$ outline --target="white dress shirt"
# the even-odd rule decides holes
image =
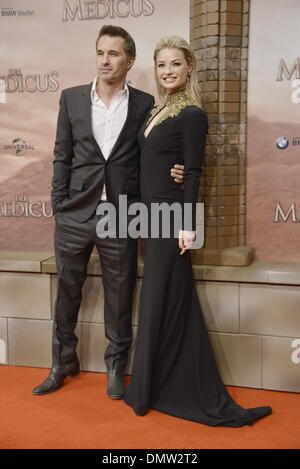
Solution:
[[[125,83],[124,88],[116,93],[112,99],[108,109],[104,103],[98,95],[96,90],[97,76],[93,82],[91,93],[91,107],[92,129],[93,135],[100,148],[105,159],[107,160],[126,120],[128,111],[129,92],[127,83]],[[107,201],[105,184],[101,196],[101,201]]]

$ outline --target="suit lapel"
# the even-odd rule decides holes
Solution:
[[[112,158],[118,149],[124,139],[124,137],[126,138],[127,133],[130,128],[134,122],[136,115],[137,117],[139,101],[136,97],[135,89],[130,86],[128,86],[129,94],[128,107],[127,116],[125,122],[117,139],[108,157],[108,159]]]
[[[136,96],[135,89],[128,85],[129,95],[127,116],[125,122],[117,139],[107,159],[112,158],[121,144],[128,131],[133,123],[138,112],[139,101]],[[84,120],[88,128],[90,138],[91,142],[101,157],[105,160],[105,159],[98,144],[93,135],[91,117],[91,95],[92,83],[87,86],[86,90],[82,92],[83,110],[84,116]]]
[[[86,124],[88,129],[89,135],[90,140],[95,149],[99,154],[101,158],[105,159],[99,146],[93,135],[92,127],[91,114],[91,95],[92,83],[90,83],[87,87],[85,91],[82,92],[82,101],[83,107],[84,121]]]

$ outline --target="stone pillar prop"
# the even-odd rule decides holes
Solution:
[[[249,6],[249,0],[191,0],[191,44],[196,56],[198,78],[202,95],[202,105],[208,114],[210,126],[206,149],[206,153],[200,187],[199,200],[205,204],[205,241],[203,249],[192,251],[193,264],[228,265],[247,265],[251,263],[255,254],[254,248],[245,244],[245,175],[246,153],[246,125],[247,73]]]

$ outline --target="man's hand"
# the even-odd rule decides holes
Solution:
[[[184,165],[182,165],[176,164],[171,170],[171,176],[174,178],[175,182],[179,183],[183,183],[184,173]]]

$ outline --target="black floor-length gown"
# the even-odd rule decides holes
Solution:
[[[254,421],[271,413],[272,409],[268,406],[245,409],[236,404],[223,384],[217,368],[196,290],[193,275],[190,250],[181,256],[177,238],[152,238],[145,239],[145,254],[144,275],[141,294],[138,330],[131,380],[124,395],[124,401],[135,410],[136,414],[143,415],[151,408],[178,417],[213,426],[220,425],[231,427],[239,427],[246,424],[251,425]],[[141,150],[141,189],[142,201],[150,207],[150,202],[193,202],[197,200],[201,162],[207,131],[207,116],[203,110],[195,106],[187,106],[175,117],[170,117],[152,128],[147,137],[144,136],[145,124],[139,135]],[[170,170],[174,164],[185,164],[184,190],[170,175]]]

